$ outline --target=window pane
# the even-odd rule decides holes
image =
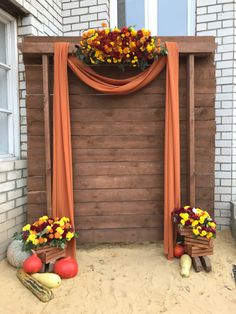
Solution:
[[[141,29],[141,28],[145,27],[145,13],[144,0],[119,0],[117,1],[118,9],[118,27],[120,28],[124,26],[133,26],[137,29]]]
[[[0,111],[0,155],[3,154],[8,154],[9,151],[8,146],[8,115],[5,113],[1,113]]]
[[[7,71],[3,69],[0,68],[0,108],[8,109],[7,108]]]
[[[157,32],[158,36],[181,36],[188,35],[188,21],[187,17],[188,11],[188,0],[158,0],[158,27]]]
[[[6,63],[6,50],[5,33],[5,23],[4,25],[1,21],[0,24],[0,62],[2,63]]]

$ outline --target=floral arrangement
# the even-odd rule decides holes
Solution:
[[[180,224],[180,226],[187,226],[191,228],[194,236],[198,236],[205,237],[209,239],[216,236],[216,224],[207,211],[203,210],[200,208],[193,208],[189,206],[184,206],[184,207],[174,210],[173,216],[174,218],[174,222]]]
[[[42,216],[36,221],[32,224],[27,224],[22,228],[22,232],[14,234],[14,238],[23,241],[23,250],[28,251],[35,248],[40,247],[47,245],[58,247],[62,249],[66,248],[66,243],[70,241],[75,237],[79,235],[75,232],[74,232],[69,218],[65,217],[59,218],[57,217],[54,219],[47,216]]]
[[[151,32],[146,29],[136,30],[132,27],[124,27],[120,29],[116,28],[112,29],[108,28],[101,29],[99,30],[91,29],[83,33],[83,38],[77,46],[76,55],[85,63],[89,65],[94,64],[117,64],[123,68],[126,66],[138,67],[143,69],[150,64],[160,55],[167,55],[168,52],[164,44],[161,43],[160,39],[157,39],[157,43],[151,36]],[[106,27],[105,23],[101,26]]]

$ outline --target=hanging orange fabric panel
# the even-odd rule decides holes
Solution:
[[[117,95],[130,94],[140,89],[148,84],[166,67],[166,95],[165,140],[165,184],[164,188],[165,192],[164,201],[164,252],[169,259],[173,258],[173,224],[171,215],[174,208],[180,206],[180,151],[179,128],[179,107],[178,72],[179,56],[176,43],[166,43],[168,51],[168,57],[161,57],[156,61],[147,69],[139,74],[131,78],[119,80],[108,78],[98,74],[92,69],[85,65],[74,56],[68,57],[68,64],[72,71],[84,82],[99,92]],[[67,73],[67,61],[68,43],[55,43],[54,70],[54,130],[53,187],[53,213],[59,212],[68,215],[72,218],[73,212],[72,162],[71,153],[70,119],[69,112],[68,80]],[[54,155],[59,153],[59,157]],[[65,195],[60,195],[64,191]]]
[[[69,217],[74,226],[74,213],[73,190],[72,163],[71,137],[70,116],[69,104],[68,85],[67,62],[69,43],[55,43],[54,54],[54,86],[53,109],[53,173],[52,196],[52,213],[54,217],[62,217],[64,216]],[[67,255],[75,257],[76,245],[75,239],[72,239],[67,248]]]

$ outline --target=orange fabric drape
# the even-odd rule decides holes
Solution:
[[[68,81],[66,63],[67,62],[72,71],[84,82],[99,92],[117,95],[130,94],[140,89],[148,84],[166,67],[166,106],[165,129],[165,165],[164,174],[165,178],[164,183],[164,252],[169,259],[173,258],[173,225],[171,216],[173,209],[180,206],[180,151],[179,128],[179,95],[178,91],[179,69],[179,56],[176,43],[167,43],[168,57],[161,57],[156,61],[147,69],[141,73],[131,78],[119,80],[113,79],[99,75],[92,69],[84,64],[74,56],[67,56],[68,50],[68,43],[55,43],[54,68],[54,153],[58,154],[58,146],[61,146],[59,156],[52,158],[57,164],[53,166],[53,211],[57,212],[59,207],[63,210],[63,215],[73,214],[72,164],[71,157],[71,143],[69,113],[68,86]],[[63,141],[61,138],[63,134]]]
[[[53,110],[53,159],[52,210],[53,217],[61,217],[65,216],[70,218],[70,219],[74,227],[74,212],[73,189],[72,166],[71,134],[70,121],[68,86],[67,61],[69,43],[65,43],[62,45],[59,43],[55,43],[54,54],[54,87]],[[75,259],[76,247],[76,243],[75,239],[71,239],[67,248],[67,255],[73,256]]]

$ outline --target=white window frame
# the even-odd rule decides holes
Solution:
[[[6,25],[6,31],[5,35],[6,41],[6,64],[0,63],[0,67],[7,70],[7,110],[0,108],[0,112],[4,112],[8,114],[8,154],[0,154],[0,161],[5,160],[13,160],[19,157],[20,153],[19,144],[19,135],[20,131],[19,120],[19,105],[18,82],[18,61],[17,38],[17,26],[16,19],[1,9],[0,10],[0,22]]]
[[[145,12],[145,28],[149,29],[154,37],[155,36],[156,36],[158,32],[157,21],[157,1],[159,0],[144,0]],[[187,6],[188,14],[188,20],[187,35],[190,36],[195,36],[195,26],[196,4],[196,0],[188,0]],[[113,28],[117,26],[118,25],[117,8],[117,0],[110,0],[110,27]]]

